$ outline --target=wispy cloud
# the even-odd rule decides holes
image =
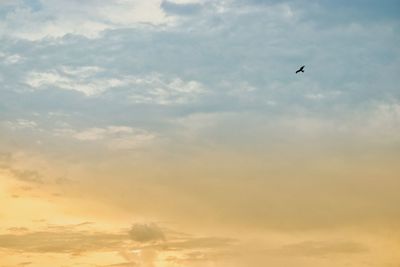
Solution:
[[[103,142],[105,141],[107,145],[110,149],[132,149],[141,147],[150,144],[156,140],[157,136],[155,133],[149,132],[145,130],[124,126],[109,126],[105,128],[90,128],[79,131],[73,129],[67,128],[54,129],[54,135],[68,138],[72,138],[84,142],[93,142],[98,141]]]
[[[1,153],[0,156],[0,171],[4,171],[8,172],[11,176],[12,177],[22,182],[28,183],[29,184],[40,185],[44,183],[44,181],[42,175],[35,169],[26,168],[18,166],[15,159],[11,153]]]
[[[33,72],[29,73],[26,79],[26,84],[35,89],[46,88],[50,88],[66,90],[72,90],[83,93],[84,95],[89,96],[96,95],[114,87],[121,86],[123,82],[117,79],[97,79],[93,76],[102,70],[96,67],[81,67],[79,68],[63,68],[62,71],[40,72]]]
[[[125,239],[125,235],[93,232],[77,232],[69,231],[61,232],[42,231],[38,232],[31,232],[17,235],[13,234],[6,234],[0,235],[0,246],[3,248],[24,252],[43,253],[65,253],[78,254],[93,251],[112,251],[120,248],[122,243]]]
[[[329,241],[307,241],[299,243],[286,245],[281,248],[274,251],[283,255],[297,255],[302,256],[323,257],[327,255],[336,254],[345,254],[364,253],[368,252],[368,248],[364,245],[359,243],[353,242],[339,241],[335,242]]]

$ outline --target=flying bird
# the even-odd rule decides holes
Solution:
[[[305,66],[304,65],[300,67],[301,68],[297,70],[296,73],[296,74],[300,72],[303,72],[304,74],[304,68]]]

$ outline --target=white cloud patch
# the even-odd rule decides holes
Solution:
[[[34,71],[29,73],[26,78],[25,83],[35,89],[52,88],[67,90],[72,90],[80,92],[87,96],[97,95],[111,88],[123,85],[124,82],[118,79],[112,78],[97,78],[96,75],[103,70],[101,68],[88,66],[90,67],[70,68],[65,66],[59,70],[44,72],[38,72]]]
[[[76,34],[85,36],[89,38],[96,38],[104,29],[111,29],[131,27],[141,23],[160,24],[166,23],[172,19],[167,18],[160,7],[161,0],[135,1],[124,0],[108,1],[95,1],[91,0],[87,1],[43,0],[38,5],[30,6],[28,1],[17,1],[4,3],[6,6],[4,18],[0,24],[0,32],[4,35],[31,40],[36,40],[48,37],[59,37],[69,34]]]
[[[185,81],[178,77],[172,78],[168,78],[161,74],[151,74],[143,76],[135,76],[131,75],[121,76],[104,77],[106,70],[95,66],[89,66],[74,68],[64,66],[56,70],[41,72],[34,71],[29,73],[25,79],[25,83],[34,89],[51,89],[72,90],[82,93],[86,96],[95,96],[114,88],[128,88],[130,92],[128,97],[132,103],[141,103],[167,105],[174,104],[181,104],[194,101],[197,97],[206,92],[206,90],[202,84],[196,81]]]
[[[82,141],[92,142],[97,141],[105,141],[107,145],[110,149],[122,150],[127,149],[132,149],[144,146],[149,144],[153,142],[157,138],[156,134],[142,129],[138,129],[124,126],[109,126],[104,128],[89,128],[78,131],[73,129],[67,128],[63,128],[54,130],[54,135],[62,137],[67,137]]]
[[[6,124],[10,129],[15,130],[30,129],[34,129],[38,127],[38,126],[37,122],[30,120],[22,119],[18,119],[15,121],[7,121]]]
[[[168,22],[164,14],[160,8],[161,0],[137,1],[118,0],[113,2],[115,3],[103,5],[98,8],[100,17],[111,22],[112,24],[117,25],[124,26],[131,25],[138,22],[145,22],[157,24]]]
[[[180,104],[192,102],[200,95],[206,92],[206,90],[202,84],[196,81],[185,81],[180,78],[167,79],[158,73],[141,78],[132,78],[131,81],[132,85],[140,88],[144,88],[144,90],[135,90],[135,93],[130,96],[130,100],[135,103],[154,103],[162,105]]]
[[[18,63],[24,60],[24,59],[21,55],[17,54],[9,54],[1,53],[0,51],[0,60],[4,62],[7,65],[17,64]]]

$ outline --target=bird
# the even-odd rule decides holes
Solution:
[[[296,73],[296,74],[300,72],[303,72],[304,74],[304,68],[305,66],[304,65],[300,67],[301,68],[297,70]]]

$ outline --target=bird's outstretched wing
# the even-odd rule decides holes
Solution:
[[[299,68],[301,69],[299,69],[295,72],[296,74],[300,72],[304,72],[304,69],[305,65],[304,65]]]

